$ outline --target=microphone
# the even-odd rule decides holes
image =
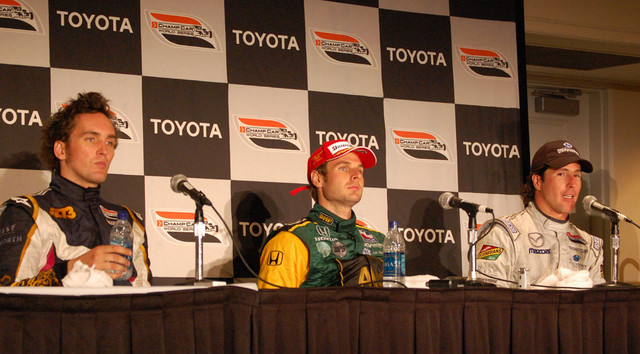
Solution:
[[[477,211],[489,213],[493,212],[492,208],[481,205],[467,201],[457,197],[451,192],[443,192],[439,198],[439,204],[445,209],[460,208],[468,212],[477,212]]]
[[[632,222],[631,220],[624,215],[618,211],[602,204],[597,201],[596,196],[588,195],[583,198],[583,205],[584,209],[588,212],[594,209],[598,210],[611,217],[618,219],[619,221],[623,221]]]
[[[193,187],[188,181],[187,177],[182,174],[177,174],[171,178],[170,185],[172,190],[177,193],[181,193],[190,197],[195,201],[203,205],[207,205],[212,206],[211,202],[204,194]]]

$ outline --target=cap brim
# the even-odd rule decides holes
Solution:
[[[571,163],[578,163],[581,167],[582,172],[589,173],[593,172],[593,165],[587,160],[578,158],[577,156],[562,156],[547,163],[548,166],[554,169],[558,169]]]
[[[374,152],[370,149],[366,147],[361,146],[358,146],[340,151],[340,154],[335,156],[331,159],[326,161],[331,161],[342,157],[349,153],[354,152],[359,158],[364,168],[367,169],[375,166],[377,162],[377,158]]]

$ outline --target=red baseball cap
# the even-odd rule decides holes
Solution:
[[[325,162],[332,161],[352,152],[356,153],[365,169],[375,166],[377,162],[377,157],[371,149],[363,146],[355,146],[344,140],[332,140],[324,143],[316,150],[312,153],[308,160],[307,173],[307,178],[310,184],[311,184],[310,176],[312,171],[316,169]],[[308,188],[308,186],[297,188],[290,192],[293,195],[303,190]]]

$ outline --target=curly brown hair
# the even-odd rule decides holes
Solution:
[[[110,119],[117,136],[119,130],[114,113],[110,111],[109,102],[101,93],[95,92],[87,92],[83,93],[78,93],[77,98],[71,100],[65,104],[55,113],[51,117],[45,128],[43,128],[42,133],[41,156],[47,167],[53,172],[59,172],[60,168],[60,160],[55,156],[53,147],[56,141],[61,141],[66,144],[75,126],[75,117],[80,114],[87,113],[103,113],[106,117]],[[117,139],[114,148],[117,147]]]
[[[533,175],[537,175],[541,176],[542,181],[544,181],[544,173],[549,167],[545,165],[544,167],[536,171],[532,171],[529,175],[526,182],[522,185],[520,193],[523,203],[525,207],[529,204],[529,202],[534,200],[536,188],[533,185],[532,179]]]

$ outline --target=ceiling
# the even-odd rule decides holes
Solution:
[[[580,0],[524,0],[525,14],[525,34],[527,73],[528,83],[544,82],[560,85],[636,90],[640,90],[640,13],[640,1],[632,0],[598,1]]]

